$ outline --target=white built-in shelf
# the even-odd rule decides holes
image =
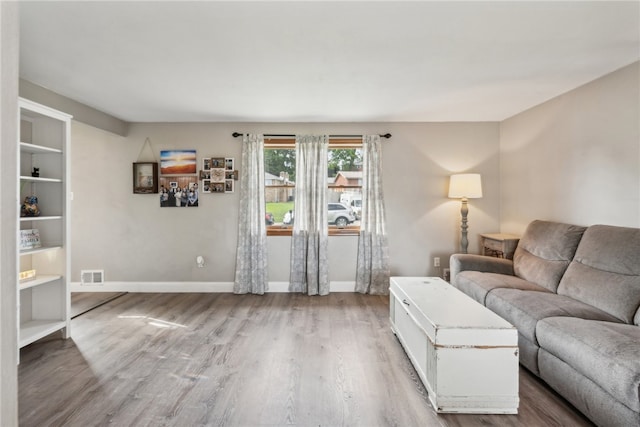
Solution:
[[[42,216],[34,217],[20,217],[20,222],[39,221],[58,220],[64,218],[60,215],[45,215],[47,216],[40,215]]]
[[[20,149],[22,152],[34,154],[62,154],[62,150],[52,148],[45,146],[28,143],[24,142],[20,142]]]
[[[63,246],[59,245],[44,245],[41,247],[32,249],[20,250],[19,254],[22,256],[27,255],[31,255],[43,252],[60,249]]]
[[[46,182],[59,183],[63,180],[56,178],[36,177],[28,176],[20,176],[20,180],[22,181],[35,182]]]
[[[55,281],[63,277],[60,275],[38,275],[35,279],[22,282],[18,285],[21,290],[39,286]]]
[[[18,102],[20,114],[20,133],[15,141],[18,151],[19,201],[31,196],[37,197],[44,209],[38,217],[19,217],[16,223],[18,229],[38,229],[42,247],[20,250],[20,245],[16,245],[17,261],[17,271],[36,271],[40,273],[32,280],[21,281],[16,280],[18,316],[18,349],[57,331],[61,331],[63,338],[69,338],[71,325],[69,310],[70,305],[69,282],[70,272],[69,231],[70,205],[69,201],[70,185],[69,157],[71,116],[38,103],[21,98]],[[40,169],[40,176],[33,178],[31,170]],[[21,209],[18,203],[16,209]]]
[[[20,324],[20,336],[19,347],[22,347],[32,343],[50,334],[66,327],[67,327],[67,321],[59,319],[51,319],[47,320],[33,320]]]

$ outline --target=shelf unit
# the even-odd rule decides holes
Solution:
[[[69,280],[70,274],[69,219],[70,207],[69,200],[70,188],[69,157],[71,116],[37,103],[19,98],[19,184],[20,206],[26,196],[36,196],[41,214],[36,217],[19,217],[18,230],[38,229],[42,247],[22,250],[18,242],[18,271],[35,270],[37,275],[32,280],[18,281],[18,333],[19,349],[61,329],[64,338],[70,337],[70,301]],[[33,167],[39,168],[39,177],[32,176]]]

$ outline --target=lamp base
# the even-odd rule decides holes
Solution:
[[[468,253],[468,227],[467,223],[468,211],[468,198],[462,198],[461,211],[461,238],[460,245],[461,253],[466,254]]]

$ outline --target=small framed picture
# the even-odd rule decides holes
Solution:
[[[224,183],[225,179],[225,169],[223,168],[212,168],[210,171],[210,178],[211,182],[220,183]]]
[[[211,181],[207,179],[205,179],[204,181],[203,179],[202,192],[205,193],[211,193]]]
[[[203,170],[205,171],[209,171],[211,168],[211,158],[203,158]]]
[[[225,158],[218,157],[214,157],[212,158],[211,159],[211,164],[210,168],[212,169],[216,168],[220,168],[224,169],[225,167]]]
[[[176,189],[178,186],[178,182],[176,181],[173,181],[169,182],[169,187],[172,189]]]
[[[225,158],[225,170],[229,171],[233,171],[234,169],[234,158]]]
[[[24,230],[20,230],[20,250],[26,250],[40,248],[41,244],[39,230],[37,229],[28,229]]]
[[[200,179],[203,180],[210,180],[211,178],[211,171],[210,169],[208,170],[201,170],[200,173]]]
[[[226,179],[225,182],[225,193],[233,193],[234,191],[234,182],[236,182],[232,179]]]
[[[158,193],[158,163],[152,162],[137,162],[133,164],[133,194],[147,194]]]
[[[211,181],[210,187],[211,193],[225,193],[225,185],[224,181],[220,183],[212,182]]]
[[[236,170],[227,170],[229,171],[225,171],[225,180],[229,180],[230,179],[234,180],[238,180],[238,171]]]

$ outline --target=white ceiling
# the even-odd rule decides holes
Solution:
[[[21,2],[20,77],[130,122],[185,121],[338,121],[499,121],[640,59],[640,5],[639,1],[615,2],[383,2],[379,1],[305,2],[219,2]]]

